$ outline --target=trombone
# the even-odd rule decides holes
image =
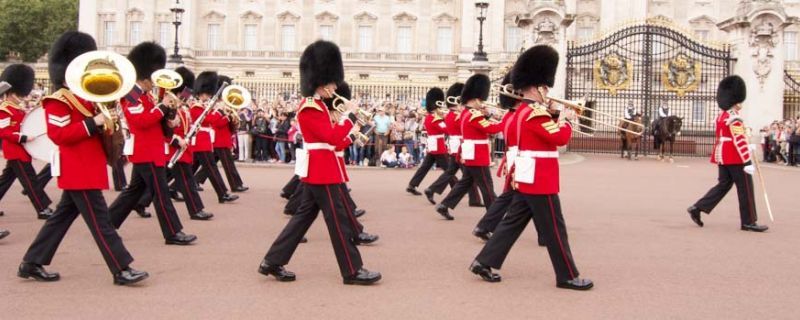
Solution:
[[[500,85],[495,83],[491,85],[491,90],[498,94],[506,96],[514,99],[521,100],[524,98],[516,91],[511,84]],[[594,128],[590,127],[579,122],[574,125],[578,127],[580,128],[574,128],[573,127],[573,132],[579,133],[579,134],[591,137],[595,136],[592,133],[584,132],[579,129],[582,128],[589,130],[594,130]],[[504,115],[507,110],[505,109],[499,109]],[[593,119],[587,117],[583,117],[593,121]]]
[[[350,100],[338,94],[334,91],[326,88],[325,90],[334,97],[332,103],[332,107],[338,112],[342,114],[346,113],[346,110],[343,105],[350,102]],[[370,121],[371,121],[374,115],[371,113],[360,108],[357,108],[356,116],[358,124],[362,126],[366,125]]]
[[[565,99],[546,96],[545,99],[559,103],[574,110],[579,118],[593,123],[606,126],[618,130],[627,132],[641,137],[644,128],[643,124],[632,121],[612,115],[606,112],[600,111],[593,107],[595,102],[591,101],[587,101],[586,96],[578,100],[567,100]],[[638,126],[642,128],[642,132],[638,132],[623,128],[615,124],[599,120],[583,115],[585,110],[617,120],[627,123],[630,126]],[[582,127],[592,127],[582,125]]]

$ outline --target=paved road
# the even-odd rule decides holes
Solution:
[[[380,242],[361,249],[367,268],[383,272],[384,280],[375,287],[342,286],[322,218],[309,231],[310,242],[301,246],[288,268],[299,275],[295,283],[279,283],[255,272],[264,252],[288,220],[280,213],[284,202],[278,195],[280,186],[291,176],[291,168],[242,168],[242,172],[251,189],[235,204],[217,205],[209,187],[203,198],[217,218],[209,222],[189,221],[182,203],[177,205],[187,231],[199,235],[198,244],[188,247],[164,246],[156,220],[131,217],[120,232],[135,258],[134,267],[151,272],[151,278],[133,288],[115,286],[82,220],[77,220],[50,268],[62,274],[60,283],[37,283],[16,278],[16,266],[41,224],[16,184],[0,204],[7,215],[0,217],[0,227],[12,229],[12,236],[0,241],[0,319],[80,318],[157,319],[482,319],[798,319],[800,257],[797,253],[800,224],[797,187],[800,171],[781,167],[765,168],[777,222],[769,223],[763,204],[759,202],[761,221],[772,227],[766,235],[739,231],[735,196],[731,194],[706,221],[706,228],[697,228],[683,210],[715,182],[716,170],[706,159],[679,159],[673,164],[647,159],[631,162],[607,156],[587,156],[584,161],[563,166],[562,199],[574,256],[583,276],[593,279],[597,286],[589,293],[555,289],[553,272],[545,250],[536,246],[532,227],[527,229],[502,269],[503,283],[484,283],[466,269],[483,244],[469,234],[483,210],[458,206],[454,221],[442,221],[423,197],[412,197],[403,191],[412,170],[351,170],[355,200],[369,212],[362,219],[368,231],[380,234]],[[52,183],[47,190],[54,199],[59,195]],[[109,202],[116,196],[111,191],[105,195]],[[436,178],[430,174],[422,186]]]

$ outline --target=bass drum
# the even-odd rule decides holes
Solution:
[[[51,162],[51,156],[58,148],[49,138],[47,135],[47,123],[44,108],[40,107],[36,107],[26,115],[21,124],[20,134],[34,138],[33,141],[27,142],[23,144],[26,151],[35,159],[47,162]]]

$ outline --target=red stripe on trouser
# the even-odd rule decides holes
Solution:
[[[753,206],[753,202],[751,198],[752,193],[750,187],[747,176],[745,176],[744,179],[746,195],[748,203],[748,209],[751,220],[751,223],[755,223],[756,219],[754,215],[755,208]]]
[[[37,194],[34,190],[26,171],[24,169],[21,162],[17,161],[17,163],[21,173],[21,177],[18,177],[22,179],[23,179],[26,184],[27,184],[29,189],[29,193],[32,197],[34,200],[37,210],[44,210],[44,209],[39,198]]]
[[[569,260],[566,255],[560,235],[558,227],[552,200],[550,195],[547,196],[553,222],[553,232],[555,235],[559,245],[565,265],[566,265],[570,274],[571,279],[575,278],[574,273],[570,264]]]
[[[165,221],[166,221],[172,235],[176,233],[173,228],[172,224],[166,209],[160,188],[158,182],[154,165],[149,164],[153,178],[153,184],[155,188],[155,192],[160,204]]]
[[[349,218],[355,231],[358,231],[358,224],[355,218],[353,210],[349,207],[348,202],[342,190],[342,187],[339,188],[340,198],[341,198],[346,210],[348,214],[348,218]]]
[[[194,202],[194,199],[191,193],[192,193],[189,186],[185,173],[184,168],[183,166],[179,164],[177,168],[181,175],[182,179],[184,183],[184,190],[183,190],[187,197],[191,205],[194,212],[195,214],[198,211]]]
[[[117,268],[117,270],[122,270],[122,268],[117,260],[113,254],[102,233],[97,222],[97,219],[90,202],[87,195],[85,191],[83,191],[82,194],[85,201],[86,206],[90,215],[92,219],[93,225],[98,237]]]
[[[339,225],[338,219],[335,208],[329,188],[329,184],[325,186],[332,214],[337,232],[339,236],[343,251],[344,251],[348,264],[350,271],[350,275],[355,274],[355,270],[354,270],[344,238]]]
[[[214,173],[220,174],[218,171],[212,171],[212,162],[209,158],[210,155],[213,155],[213,153],[203,153],[202,157],[204,161],[204,169],[206,170],[207,178],[212,180],[212,184],[214,184],[214,181],[217,181],[217,185],[221,185],[224,187],[220,188],[224,194],[217,194],[220,198],[225,195],[224,192],[225,190],[223,182],[221,180],[221,176],[217,180],[217,176]],[[216,192],[216,187],[215,190]]]
[[[490,199],[489,200],[493,202],[494,200],[494,195],[493,197],[494,191],[493,189],[489,189],[487,181],[485,176],[486,170],[480,170],[481,172],[481,177],[483,181],[484,187],[484,188],[487,192],[486,196]],[[489,204],[484,204],[487,205]]]

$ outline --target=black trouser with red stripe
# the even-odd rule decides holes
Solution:
[[[232,189],[243,186],[243,182],[234,162],[231,150],[227,148],[214,148],[213,166],[216,166],[218,161],[221,162],[229,185]],[[196,179],[199,184],[204,184],[209,175],[205,170],[197,173]]]
[[[301,181],[299,176],[295,174],[287,183],[282,189],[282,193],[285,194],[290,195],[294,194],[297,188]]]
[[[439,168],[446,170],[448,168],[448,164],[447,155],[443,154],[435,155],[429,153],[426,154],[424,159],[420,166],[410,181],[409,186],[417,188],[435,163]]]
[[[485,208],[488,210],[494,201],[496,197],[493,187],[493,182],[490,171],[489,166],[462,166],[462,176],[441,203],[453,210],[463,197],[472,188],[477,187],[482,195]]]
[[[194,152],[193,167],[197,173],[195,177],[198,183],[202,183],[199,178],[202,173],[209,178],[214,189],[217,194],[219,201],[227,194],[228,190],[223,181],[219,170],[214,161],[214,154],[211,152]]]
[[[114,274],[127,268],[133,259],[123,244],[122,240],[110,222],[108,209],[101,190],[64,190],[61,199],[56,208],[54,213],[44,224],[23,258],[23,262],[45,265],[49,265],[67,231],[79,214],[83,217],[110,271]]]
[[[126,161],[125,157],[121,157],[114,161],[111,166],[112,172],[113,187],[115,191],[121,191],[127,184],[127,180],[124,168]]]
[[[44,189],[49,182],[52,178],[51,170],[51,166],[48,162],[36,175],[36,180],[41,189]]]
[[[197,185],[193,174],[192,165],[184,162],[177,162],[171,170],[172,174],[171,175],[175,180],[177,189],[184,197],[184,201],[186,204],[189,215],[193,216],[204,209],[203,203],[197,190]]]
[[[168,186],[166,180],[166,169],[163,167],[159,167],[152,163],[138,163],[133,165],[132,178],[128,188],[121,192],[108,209],[112,225],[119,229],[134,208],[142,201],[142,197],[152,192],[154,206],[161,228],[162,233],[165,239],[171,237],[182,230],[182,225],[168,193]]]
[[[300,242],[314,221],[321,210],[326,223],[342,277],[354,275],[363,265],[360,254],[353,239],[360,233],[352,225],[352,215],[348,213],[347,186],[343,184],[319,185],[306,185],[302,198],[300,209],[291,219],[272,245],[265,257],[266,261],[272,265],[287,265]]]
[[[561,210],[560,201],[557,194],[547,195],[533,195],[517,193],[512,201],[511,210],[502,220],[492,236],[475,259],[479,262],[494,269],[500,269],[512,247],[526,227],[531,219],[541,226],[540,235],[546,245],[556,276],[557,282],[564,282],[578,277],[579,273],[575,265],[571,252],[565,224]]]
[[[300,182],[284,208],[284,212],[293,215],[298,212],[299,212],[303,197],[306,187],[305,183]],[[363,232],[364,227],[357,219],[355,216],[355,210],[358,208],[349,191],[347,191],[347,187],[345,184],[345,195],[346,201],[345,206],[350,217],[351,217],[352,227],[356,229],[359,233]]]
[[[445,189],[448,185],[452,188],[459,179],[455,177],[460,168],[463,173],[463,166],[458,161],[457,157],[452,155],[447,155],[448,163],[445,170],[429,187],[435,194],[442,194]],[[468,190],[469,202],[471,205],[480,203],[478,191],[477,187],[473,187]]]
[[[700,199],[693,205],[705,213],[710,213],[731,189],[735,183],[738,196],[741,225],[757,223],[757,215],[754,197],[753,180],[751,175],[744,172],[744,165],[718,165],[718,184],[713,187]]]
[[[39,184],[36,179],[36,174],[30,162],[18,160],[8,160],[5,167],[0,175],[0,199],[4,196],[15,180],[19,180],[37,213],[49,207],[52,202],[43,189],[43,185]]]
[[[503,192],[500,196],[498,196],[495,200],[486,213],[475,227],[483,231],[494,232],[504,216],[511,210],[511,206],[514,198],[517,193],[514,189]],[[545,242],[542,236],[542,229],[540,221],[534,219],[533,222],[540,243],[545,243]]]

